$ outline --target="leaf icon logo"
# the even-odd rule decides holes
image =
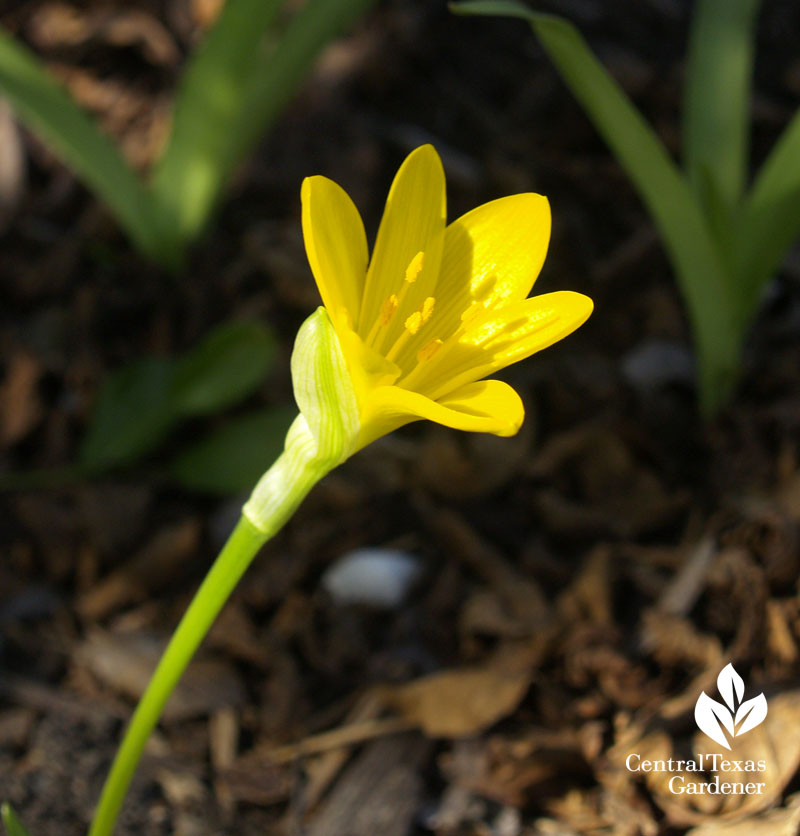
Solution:
[[[717,687],[724,704],[715,700],[702,691],[695,707],[695,720],[700,730],[717,743],[730,751],[731,746],[728,738],[739,736],[761,724],[767,715],[768,708],[766,699],[763,693],[754,698],[743,701],[745,686],[744,681],[730,663],[718,674]]]

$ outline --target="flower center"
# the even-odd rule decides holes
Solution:
[[[412,337],[416,336],[419,331],[428,321],[432,316],[435,304],[435,297],[427,297],[420,308],[407,317],[404,324],[404,330],[394,343],[387,353],[385,358],[391,362],[394,362],[399,353],[405,346]]]
[[[406,317],[402,331],[387,350],[383,350],[389,327],[404,304],[410,288],[416,281],[424,265],[424,252],[420,251],[414,257],[406,268],[403,283],[398,293],[392,293],[386,299],[365,340],[366,344],[383,353],[387,360],[394,362],[410,340],[416,336],[432,317],[436,301],[432,296],[426,297],[419,308]],[[443,341],[436,339],[426,344],[417,354],[417,363],[429,359],[437,352]]]

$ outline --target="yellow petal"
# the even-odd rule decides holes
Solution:
[[[362,434],[358,443],[359,448],[405,424],[421,419],[427,419],[451,428],[473,432],[485,432],[503,436],[511,436],[517,433],[524,419],[524,409],[520,397],[512,387],[500,381],[488,380],[468,384],[451,392],[437,402],[417,393],[394,386],[377,388],[372,394],[368,411],[362,415]]]
[[[371,391],[378,387],[393,385],[401,374],[401,370],[398,366],[364,343],[360,336],[347,327],[337,332],[342,350],[347,360],[349,372],[360,403],[368,398]]]
[[[301,189],[303,233],[308,260],[323,302],[337,328],[347,322],[346,310],[349,314],[351,323],[357,321],[367,268],[368,250],[363,224],[357,209],[345,191],[330,179],[320,176],[305,178]]]
[[[422,365],[403,384],[436,399],[458,387],[487,376],[515,362],[522,360],[564,338],[586,321],[593,309],[593,302],[589,297],[570,291],[561,291],[532,297],[478,316],[458,340],[445,344],[429,363]]]
[[[437,298],[437,329],[443,338],[454,332],[460,324],[461,317],[474,303],[477,310],[505,305],[524,299],[529,293],[541,269],[549,244],[551,225],[550,207],[546,197],[532,193],[523,193],[502,198],[482,205],[464,215],[447,227],[439,279],[434,294]]]
[[[409,286],[406,302],[409,311],[415,309],[429,293],[439,270],[446,213],[445,180],[440,158],[432,145],[424,145],[412,152],[398,170],[389,193],[368,272],[357,330],[363,336],[367,335],[379,314],[384,301],[392,294],[398,294],[404,281],[407,269],[420,252],[424,253],[423,267],[413,284]],[[396,329],[402,329],[402,317],[398,317],[400,324],[393,322],[388,344],[396,338]]]

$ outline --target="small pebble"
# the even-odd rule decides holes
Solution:
[[[657,389],[672,383],[691,384],[694,379],[694,363],[692,355],[687,346],[676,341],[657,339],[642,343],[627,353],[622,360],[622,373],[627,382],[636,388],[647,391]]]
[[[422,571],[418,556],[398,550],[375,548],[364,548],[347,553],[335,561],[322,577],[322,585],[337,606],[358,604],[383,609],[391,609],[399,606]]]

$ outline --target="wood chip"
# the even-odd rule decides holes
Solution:
[[[705,587],[708,573],[717,551],[712,538],[706,537],[697,544],[691,551],[677,573],[669,582],[660,596],[657,605],[658,609],[665,613],[673,615],[687,615],[692,608]]]
[[[422,768],[430,750],[430,744],[418,737],[385,738],[371,743],[341,777],[329,797],[314,816],[306,831],[309,836],[407,836],[419,807],[424,786]]]
[[[75,652],[75,660],[85,666],[109,688],[137,701],[144,691],[163,651],[165,642],[144,634],[116,634],[94,629]],[[222,708],[239,705],[244,701],[245,691],[240,678],[231,665],[215,659],[201,657],[190,664],[168,702],[163,714],[163,721],[169,723],[210,714]]]
[[[523,630],[529,633],[546,629],[551,623],[551,610],[538,584],[532,579],[521,574],[514,565],[460,516],[451,511],[441,510],[429,518],[429,523],[436,535],[448,552],[456,555],[493,588]]]
[[[97,621],[122,606],[145,600],[152,589],[157,589],[173,579],[176,572],[196,550],[199,541],[201,526],[197,518],[189,518],[164,528],[155,534],[137,554],[123,566],[101,581],[78,599],[77,608],[83,618]]]
[[[212,715],[209,722],[209,748],[212,765],[215,771],[214,790],[220,808],[228,820],[232,818],[236,805],[236,801],[229,789],[227,782],[219,779],[219,773],[233,766],[237,753],[240,730],[239,718],[236,710],[227,707],[219,710]]]
[[[34,711],[26,707],[8,709],[0,714],[0,747],[20,747],[24,745],[33,726],[36,715]]]
[[[517,664],[456,669],[439,672],[400,686],[386,693],[387,700],[407,720],[420,728],[430,737],[463,737],[477,734],[487,729],[516,709],[530,686],[532,671],[528,656],[521,654]]]
[[[22,197],[27,174],[24,148],[20,130],[13,115],[11,107],[5,99],[0,98],[0,221],[4,220],[13,213]]]
[[[789,806],[778,808],[762,815],[749,817],[743,821],[733,823],[729,822],[710,822],[687,831],[686,836],[798,836],[800,832],[800,799],[796,794]]]
[[[39,420],[42,414],[42,407],[37,390],[38,383],[42,373],[41,365],[34,357],[26,352],[20,351],[9,357],[5,378],[0,386],[0,447],[8,446],[24,438]],[[3,144],[0,137],[0,149]]]

